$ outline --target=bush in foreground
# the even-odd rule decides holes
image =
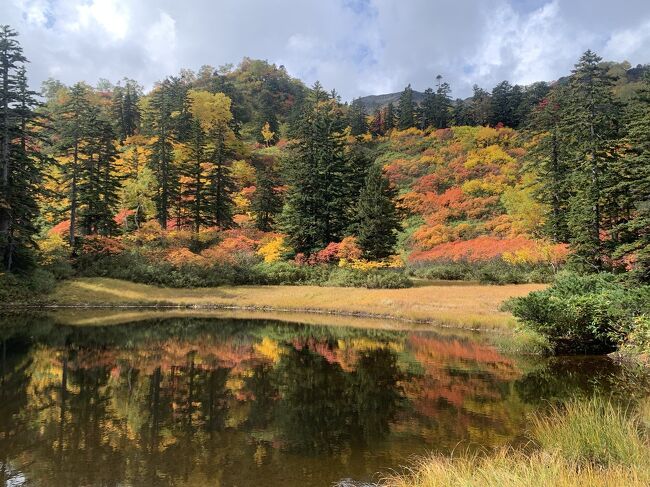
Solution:
[[[404,474],[391,476],[381,483],[387,487],[446,487],[459,486],[496,487],[551,485],[556,486],[645,486],[650,484],[650,446],[648,442],[649,431],[643,421],[645,414],[641,408],[635,413],[627,414],[612,404],[601,399],[593,399],[587,402],[571,401],[562,408],[552,409],[549,415],[535,417],[531,438],[535,447],[531,453],[505,448],[491,454],[484,453],[466,457],[453,457],[433,456],[419,461]]]
[[[650,286],[631,285],[610,274],[579,275],[573,273],[565,272],[560,274],[552,286],[544,290],[533,292],[526,296],[512,299],[503,306],[527,326],[547,337],[555,348],[556,353],[601,353],[615,350],[636,327],[640,316],[650,313]]]

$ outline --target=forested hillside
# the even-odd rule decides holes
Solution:
[[[0,31],[2,171],[0,217],[0,247],[5,271],[20,273],[38,267],[60,278],[72,275],[108,275],[170,285],[202,285],[226,282],[317,282],[367,284],[365,272],[381,268],[405,268],[426,277],[477,278],[470,268],[487,263],[498,267],[481,277],[510,280],[548,280],[567,261],[577,269],[628,271],[648,281],[650,265],[647,200],[650,193],[650,87],[645,68],[604,62],[592,52],[584,53],[571,75],[556,83],[539,82],[524,88],[504,81],[489,91],[475,87],[473,98],[453,101],[451,87],[440,77],[419,99],[408,85],[398,100],[367,113],[362,99],[348,104],[318,84],[309,89],[280,66],[245,58],[238,66],[206,67],[166,78],[147,93],[132,79],[66,86],[52,78],[44,83],[42,97],[29,89],[25,60],[16,33],[6,26]],[[350,273],[338,274],[321,264],[334,264]]]

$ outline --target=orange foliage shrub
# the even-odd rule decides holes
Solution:
[[[84,254],[102,255],[104,256],[118,254],[124,251],[124,246],[120,240],[116,238],[94,235],[84,237],[82,242],[81,251]]]
[[[168,251],[165,255],[164,259],[169,263],[176,266],[193,265],[201,265],[206,263],[206,259],[203,257],[192,252],[186,248],[175,248]]]
[[[413,252],[409,257],[409,262],[444,261],[455,261],[480,262],[502,257],[505,252],[516,252],[525,249],[534,249],[537,244],[534,240],[528,238],[522,237],[507,239],[501,239],[491,236],[484,235],[470,240],[448,242],[435,246],[428,250]]]

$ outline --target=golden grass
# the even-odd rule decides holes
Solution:
[[[593,398],[588,401],[570,400],[562,409],[553,408],[547,416],[537,416],[533,422],[532,434],[534,443],[538,448],[531,452],[504,448],[490,454],[469,455],[450,458],[438,455],[420,460],[403,473],[389,476],[381,484],[386,487],[445,487],[450,486],[502,487],[547,486],[575,487],[582,486],[600,487],[645,486],[650,485],[650,446],[648,442],[648,430],[642,423],[647,414],[647,400],[638,405],[635,411],[623,410],[603,399]]]
[[[648,487],[650,480],[650,476],[647,471],[621,466],[602,468],[592,465],[579,465],[567,460],[555,453],[537,452],[529,455],[505,449],[490,456],[467,458],[448,458],[437,456],[425,459],[413,466],[411,471],[403,475],[397,475],[385,479],[383,485],[387,487],[530,487],[537,486],[570,487]]]
[[[247,286],[189,289],[176,289],[159,287],[106,278],[83,278],[63,282],[52,295],[54,303],[65,305],[152,305],[164,303],[170,305],[204,307],[227,307],[281,311],[302,311],[383,317],[468,328],[499,329],[511,329],[515,319],[509,314],[499,310],[501,303],[510,297],[523,295],[542,288],[540,284],[493,286],[473,284],[464,285],[436,283],[407,289],[377,289],[300,286]]]

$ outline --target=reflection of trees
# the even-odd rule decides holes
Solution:
[[[31,436],[29,429],[21,417],[21,413],[27,405],[28,399],[26,392],[28,380],[27,370],[30,364],[29,359],[21,354],[8,354],[8,348],[19,347],[18,343],[0,335],[0,486],[11,485],[15,476],[21,474],[10,467],[10,460],[23,454],[29,448]]]
[[[515,382],[516,391],[525,402],[532,404],[539,404],[543,402],[562,400],[576,396],[590,396],[594,394],[612,394],[620,396],[624,400],[628,400],[636,394],[645,395],[650,385],[650,374],[645,370],[636,369],[616,362],[605,357],[555,357],[548,359],[544,365],[527,374]]]
[[[131,326],[69,327],[42,320],[34,327],[0,325],[1,366],[0,413],[0,476],[19,469],[36,484],[58,485],[226,485],[254,483],[257,471],[291,477],[308,463],[324,472],[316,483],[357,464],[371,472],[398,462],[422,447],[423,438],[429,448],[451,449],[465,439],[485,446],[511,441],[522,428],[526,413],[540,397],[559,396],[582,387],[587,391],[593,384],[579,384],[590,365],[585,363],[570,368],[564,361],[523,377],[516,362],[465,337],[442,337],[431,334],[320,327],[249,321],[219,321],[193,318],[150,321]],[[390,443],[380,441],[392,434]],[[603,388],[615,386],[610,380]]]
[[[378,439],[388,434],[388,424],[395,414],[400,396],[397,386],[399,374],[395,352],[387,349],[378,349],[362,352],[355,372],[345,373],[340,365],[305,347],[301,349],[291,348],[282,358],[277,368],[277,381],[281,399],[276,408],[279,422],[287,448],[314,453],[339,449],[342,443],[354,439]]]

